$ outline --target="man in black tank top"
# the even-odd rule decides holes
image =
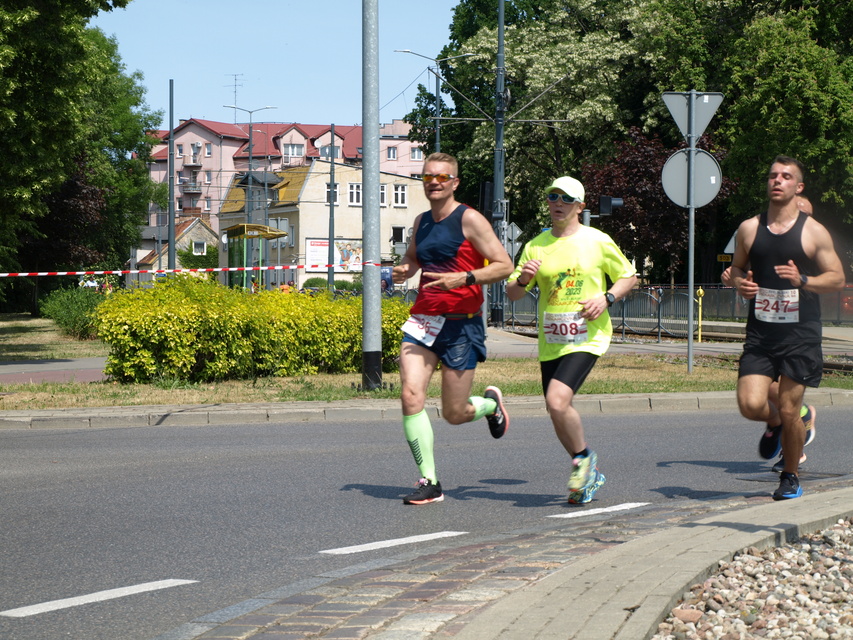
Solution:
[[[818,387],[822,373],[821,330],[819,294],[840,291],[845,283],[843,269],[827,229],[798,209],[797,199],[804,189],[803,165],[794,158],[778,156],[771,166],[767,181],[768,211],[743,222],[737,231],[736,247],[731,270],[731,282],[740,295],[750,301],[746,341],[740,363],[737,396],[740,411],[745,418],[768,423],[759,448],[764,458],[775,457],[781,445],[784,462],[779,487],[772,496],[777,500],[796,498],[802,495],[797,473],[807,433],[800,411],[806,386]],[[770,385],[778,379],[778,406],[767,399]]]

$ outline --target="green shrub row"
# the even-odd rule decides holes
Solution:
[[[97,309],[97,334],[110,348],[105,373],[123,382],[145,382],[154,379],[175,379],[204,382],[227,379],[304,375],[322,372],[339,373],[360,371],[362,366],[362,302],[360,298],[332,299],[331,295],[283,294],[277,291],[263,291],[257,294],[224,287],[214,282],[187,276],[175,276],[146,289],[122,291],[108,297]],[[382,303],[382,365],[384,373],[396,370],[402,325],[408,316],[410,306],[398,300],[385,299]]]
[[[85,287],[75,287],[66,289],[58,289],[53,291],[40,301],[39,306],[41,315],[53,320],[63,334],[82,340],[90,340],[96,338],[97,330],[95,320],[95,310],[106,297],[93,288]]]

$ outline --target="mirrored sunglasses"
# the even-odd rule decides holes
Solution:
[[[549,202],[556,202],[561,199],[563,203],[570,204],[580,201],[566,194],[550,193],[546,195]]]
[[[429,183],[435,180],[440,183],[444,183],[457,177],[451,174],[442,173],[440,174],[425,174],[421,177],[424,183]]]

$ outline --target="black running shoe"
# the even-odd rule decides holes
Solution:
[[[782,426],[770,427],[768,424],[766,430],[763,434],[759,444],[759,455],[765,459],[771,459],[779,455],[781,451],[781,438]]]
[[[444,496],[441,487],[440,482],[437,481],[433,484],[431,480],[423,478],[418,481],[416,492],[403,498],[404,504],[415,505],[421,505],[430,503],[444,501]]]
[[[502,394],[499,388],[494,386],[488,386],[484,393],[484,397],[496,401],[496,408],[493,414],[486,416],[490,431],[492,436],[497,439],[502,437],[509,428],[510,420],[502,401]]]
[[[774,500],[781,500],[792,499],[801,497],[803,493],[797,476],[793,474],[782,472],[780,479],[780,485],[772,496]]]

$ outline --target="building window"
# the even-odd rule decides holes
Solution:
[[[205,255],[207,250],[206,243],[202,241],[193,241],[193,255]]]
[[[394,185],[394,207],[402,207],[407,206],[407,185]]]
[[[205,203],[204,210],[206,211],[210,211],[211,209],[211,200],[210,196],[205,198]]]
[[[391,243],[401,243],[405,241],[405,227],[399,226],[392,226],[392,236]]]
[[[181,198],[177,198],[179,199],[176,199],[176,211],[180,212],[183,211],[183,201]]]
[[[380,206],[387,206],[387,190],[385,184],[380,184]]]
[[[340,158],[341,146],[335,146],[333,147],[328,145],[320,147],[320,158],[329,159],[333,151],[335,159]]]
[[[209,185],[212,181],[212,171],[207,170],[209,171],[205,171],[205,183]]]
[[[395,147],[388,147],[386,152],[387,154],[387,160],[397,160],[397,148]]]
[[[286,143],[288,144],[283,144],[281,148],[283,156],[292,156],[300,157],[304,156],[304,144],[298,144]]]
[[[183,157],[183,144],[177,144],[176,147],[176,153],[177,157]]]
[[[350,206],[362,206],[362,187],[361,183],[349,183],[348,188],[348,201]]]
[[[422,161],[424,157],[422,148],[414,147],[411,150],[411,160],[416,161]]]
[[[183,184],[186,180],[183,176],[183,171],[179,170],[175,172],[175,183],[178,184]]]
[[[326,204],[333,202],[337,204],[339,200],[339,186],[336,182],[333,186],[332,183],[326,183]],[[334,200],[331,200],[333,196]]]
[[[206,142],[204,146],[205,150],[205,156],[207,157],[211,157],[212,155],[212,144],[208,142],[207,144]]]
[[[422,179],[422,174],[418,173],[414,173],[410,174],[410,177],[415,179],[420,180]]]

